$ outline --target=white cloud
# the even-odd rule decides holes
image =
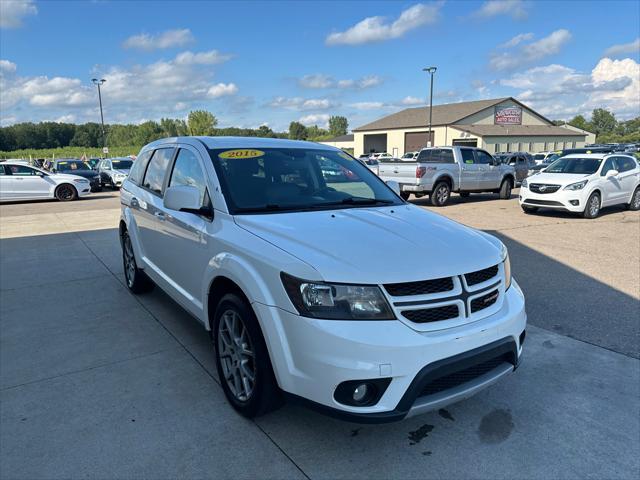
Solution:
[[[569,31],[564,29],[560,29],[553,32],[549,35],[537,41],[525,44],[515,51],[498,54],[494,54],[491,58],[489,63],[492,68],[496,70],[503,70],[514,69],[524,65],[530,64],[548,56],[559,53],[562,47],[571,39],[571,35]]]
[[[636,39],[636,40],[626,44],[622,44],[614,45],[605,50],[604,55],[606,57],[612,57],[627,54],[636,54],[640,53],[640,37]]]
[[[5,73],[10,74],[15,72],[17,68],[16,64],[7,60],[0,60],[0,73]]]
[[[238,87],[233,83],[227,83],[229,84],[222,83],[218,83],[218,84],[211,86],[208,91],[208,96],[212,98],[216,98],[224,96],[235,95],[238,91]]]
[[[527,17],[528,13],[524,3],[522,0],[490,0],[484,2],[480,9],[472,15],[483,18],[489,18],[501,15],[508,15],[517,20],[523,19]]]
[[[127,39],[123,42],[123,47],[143,50],[148,51],[159,49],[164,49],[184,46],[194,41],[194,37],[189,29],[173,29],[154,35],[144,33],[132,36]]]
[[[298,84],[300,87],[312,89],[324,89],[333,88],[344,89],[353,88],[364,89],[377,86],[383,83],[383,79],[379,76],[375,75],[368,75],[358,79],[347,79],[337,80],[329,75],[321,74],[311,74],[304,76],[298,80]]]
[[[424,105],[425,103],[426,102],[422,99],[417,97],[410,96],[406,96],[408,97],[403,98],[400,103],[403,105],[409,106]]]
[[[38,11],[33,0],[2,0],[0,3],[0,28],[17,28],[22,26],[24,17],[37,14]]]
[[[325,114],[310,114],[300,118],[298,121],[304,125],[308,126],[317,125],[323,128],[328,128],[328,121],[331,115]]]
[[[514,96],[546,115],[568,119],[577,114],[587,115],[595,108],[605,108],[614,112],[621,118],[628,118],[640,115],[640,64],[631,59],[615,60],[605,58],[600,60],[590,73],[581,73],[572,68],[556,64],[532,68],[499,81],[500,85],[521,90]]]
[[[531,41],[534,37],[534,33],[524,33],[515,36],[506,42],[498,46],[498,48],[512,48],[516,46],[525,41]]]
[[[321,89],[328,88],[334,86],[335,82],[333,78],[327,75],[321,74],[312,74],[303,76],[298,82],[301,87],[315,89]]]
[[[368,17],[343,32],[335,32],[328,35],[326,39],[326,44],[331,46],[338,45],[357,45],[388,40],[402,37],[408,32],[426,24],[431,24],[437,21],[443,2],[438,2],[429,4],[416,4],[401,12],[400,16],[392,23],[388,23],[384,17],[378,16]]]
[[[379,109],[384,108],[385,104],[383,102],[379,102],[373,101],[375,102],[358,102],[350,104],[349,106],[356,109],[361,110],[368,110]]]
[[[90,73],[108,81],[102,86],[102,92],[106,122],[132,123],[141,119],[158,118],[179,111],[197,108],[206,108],[214,98],[229,97],[234,98],[239,89],[234,83],[212,82],[213,72],[209,64],[220,61],[221,56],[210,52],[198,53],[186,52],[170,60],[128,67],[114,66]],[[97,93],[95,87],[87,81],[78,78],[37,76],[29,77],[2,74],[0,78],[0,109],[5,117],[14,117],[18,121],[52,120],[67,115],[75,115],[78,121],[95,120],[97,109]]]
[[[176,56],[175,63],[181,65],[213,65],[222,63],[230,60],[233,56],[226,54],[222,54],[216,50],[209,50],[211,51],[195,53],[187,51],[181,53]]]
[[[285,108],[285,109],[302,111],[307,110],[321,110],[330,108],[336,106],[330,100],[325,98],[315,99],[305,99],[301,97],[287,97],[277,96],[268,105],[274,108]]]

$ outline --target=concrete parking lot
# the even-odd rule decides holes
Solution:
[[[501,202],[492,195],[478,195],[464,200],[457,197],[438,213],[498,235],[510,249],[514,274],[526,293],[529,324],[523,364],[515,374],[473,398],[439,411],[387,425],[347,424],[292,405],[251,422],[240,417],[227,405],[216,375],[209,337],[200,325],[158,289],[136,298],[124,287],[117,231],[118,193],[106,191],[72,203],[49,202],[0,204],[0,478],[313,478],[638,478],[640,467],[640,213],[611,208],[591,222],[563,213],[522,214],[515,198]],[[428,209],[426,199],[411,201]]]

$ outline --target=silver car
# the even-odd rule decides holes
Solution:
[[[98,163],[97,169],[100,176],[100,182],[101,186],[109,186],[114,189],[122,187],[122,184],[127,177],[133,164],[133,160],[128,157],[104,159]]]

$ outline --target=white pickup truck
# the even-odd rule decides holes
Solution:
[[[397,161],[393,162],[381,161],[379,165],[379,176],[385,181],[395,181],[400,185],[401,195],[406,201],[411,193],[421,197],[428,194],[434,206],[443,206],[448,202],[451,192],[458,192],[463,198],[474,192],[492,192],[499,193],[501,199],[509,199],[516,180],[514,167],[501,163],[484,150],[476,148],[454,146],[452,147],[436,147],[421,149],[416,162]]]

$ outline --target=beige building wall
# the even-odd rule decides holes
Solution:
[[[494,121],[495,107],[493,106],[476,113],[456,123],[459,124],[468,124],[493,125]],[[524,108],[520,105],[510,100],[508,100],[495,105],[498,106],[514,106],[522,108],[522,125],[550,125],[550,123],[546,121],[526,108]]]
[[[405,133],[416,132],[427,132],[429,128],[420,127],[418,128],[412,128],[392,130],[385,130],[361,132],[354,132],[354,155],[357,156],[364,154],[364,136],[370,134],[387,134],[387,153],[393,154],[395,148],[399,157],[405,154]],[[466,139],[477,138],[473,135],[462,137],[463,132],[444,126],[434,126],[432,128],[434,139],[434,146],[452,145],[451,144],[453,138],[462,138]]]
[[[330,146],[347,150],[352,150],[354,149],[355,141],[332,142],[330,142],[332,141],[321,141],[323,142],[318,142],[318,143]]]
[[[559,150],[570,148],[580,148],[585,146],[584,136],[555,136],[551,137],[525,136],[518,137],[514,136],[508,137],[483,137],[482,143],[477,144],[491,153],[522,151],[532,153]]]
[[[596,141],[596,134],[579,128],[568,124],[562,125],[562,127],[565,128],[586,134],[586,141],[585,139],[586,144],[594,144]]]

